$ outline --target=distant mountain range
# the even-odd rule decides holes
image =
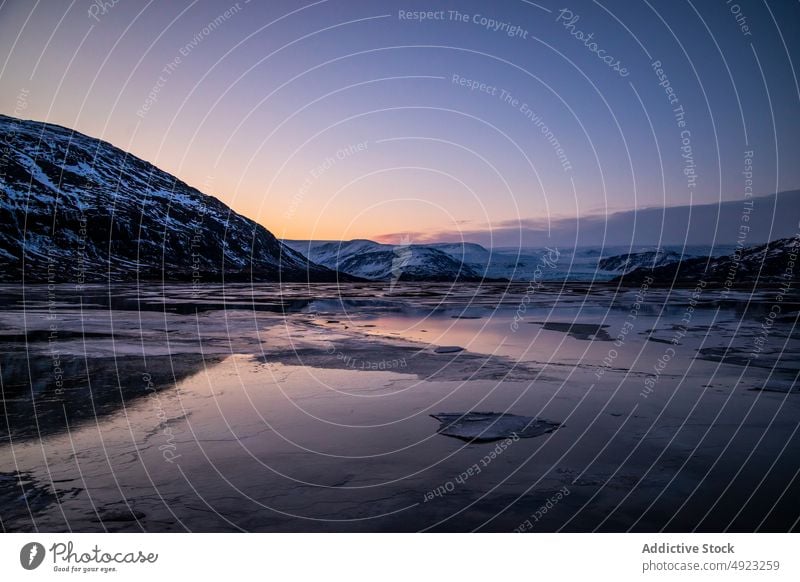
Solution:
[[[0,116],[0,142],[3,148],[0,163],[0,280],[10,282],[64,281],[81,282],[136,279],[178,281],[199,280],[333,281],[352,278],[308,261],[303,255],[280,243],[266,228],[238,214],[216,198],[204,194],[154,166],[107,143],[55,125]]]
[[[383,244],[368,240],[359,239],[350,241],[310,241],[284,240],[283,243],[318,264],[361,278],[378,281],[480,281],[488,279],[479,269],[480,265],[471,266],[464,258],[474,261],[485,260],[491,253],[480,245],[451,243],[420,245],[413,244],[403,245]]]
[[[316,241],[284,240],[283,243],[316,263],[363,279],[381,281],[443,281],[447,280],[478,281],[529,281],[535,278],[539,280],[587,280],[604,281],[642,267],[650,267],[668,264],[698,254],[698,249],[667,250],[663,249],[642,249],[642,251],[618,253],[626,247],[616,247],[609,249],[564,249],[559,252],[560,264],[544,264],[541,259],[548,252],[542,249],[510,249],[490,250],[474,243],[440,243],[399,245],[385,244],[363,239],[347,241]]]
[[[725,253],[710,255],[711,247],[696,247],[663,249],[659,248],[619,253],[619,246],[611,249],[564,249],[557,253],[549,252],[550,264],[543,262],[544,251],[531,249],[521,252],[507,250],[491,251],[473,243],[447,243],[424,245],[389,245],[366,240],[340,241],[284,241],[285,244],[322,265],[363,279],[381,281],[498,281],[503,280],[526,281],[590,281],[639,286],[648,277],[654,286],[693,285],[702,279],[712,286],[729,285],[741,286],[753,283],[773,283],[785,281],[784,273],[797,259],[797,238],[785,238],[767,244],[741,248],[727,247]],[[558,261],[553,263],[553,255],[558,256]]]
[[[635,284],[651,272],[660,281],[690,282],[702,273],[714,281],[736,261],[738,281],[754,277],[760,267],[762,276],[775,276],[792,252],[792,238],[744,250],[739,258],[721,255],[719,247],[609,246],[546,251],[541,248],[490,250],[476,243],[384,244],[368,240],[338,241],[280,241],[262,226],[238,214],[215,197],[206,195],[153,165],[100,140],[54,125],[0,116],[0,282],[82,282],[143,280],[178,281],[459,281],[466,282],[551,280],[607,281],[622,275],[618,282]],[[750,241],[757,239],[757,223],[771,217],[778,206],[782,210],[771,223],[785,230],[790,222],[796,231],[798,216],[791,203],[800,191],[772,197],[773,207],[766,198],[755,201]],[[691,208],[693,220],[713,220],[704,227],[709,232],[715,218],[703,206]],[[723,205],[741,214],[742,202]],[[682,209],[665,209],[669,213],[681,215]],[[609,220],[623,220],[614,214]]]

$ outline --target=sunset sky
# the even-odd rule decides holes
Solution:
[[[752,151],[753,194],[767,194],[800,187],[800,120],[796,115],[800,93],[789,62],[800,63],[800,6],[795,2],[733,3],[688,1],[612,2],[433,2],[317,1],[149,3],[123,0],[112,2],[5,2],[0,10],[0,50],[7,56],[0,69],[0,113],[64,125],[111,142],[215,196],[284,238],[396,240],[406,233],[416,241],[465,237],[491,243],[491,230],[626,210],[742,199],[745,195],[745,151]],[[422,22],[414,12],[431,11]]]

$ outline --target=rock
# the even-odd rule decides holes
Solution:
[[[464,351],[464,347],[454,346],[440,346],[436,348],[435,347],[434,352],[438,354],[456,353],[459,352]]]
[[[520,438],[529,438],[543,435],[552,432],[562,425],[543,419],[504,413],[482,412],[468,412],[466,413],[439,413],[430,416],[442,422],[437,432],[443,435],[473,442],[486,442],[515,437]]]
[[[648,335],[647,340],[653,342],[667,344],[672,344],[676,342],[671,341],[673,340],[661,338],[653,336],[649,336]],[[679,345],[681,344],[677,344],[675,345]]]
[[[131,509],[123,508],[125,509],[116,509],[102,510],[99,514],[99,520],[95,519],[92,521],[109,522],[130,522],[137,521],[145,517],[144,513],[140,511],[131,508]]]
[[[531,322],[529,323],[541,325],[545,330],[565,333],[574,338],[579,340],[592,341],[612,341],[611,337],[605,329],[610,326],[606,324],[593,324],[570,322]]]

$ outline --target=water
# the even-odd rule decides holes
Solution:
[[[0,289],[0,367],[5,421],[0,449],[0,517],[6,531],[515,531],[796,530],[800,510],[794,502],[800,461],[798,374],[800,343],[788,303],[758,358],[748,357],[771,305],[770,291],[751,296],[705,291],[692,307],[691,290],[618,290],[613,287],[548,284],[532,293],[526,285],[267,285],[95,287],[78,292],[68,286]],[[429,414],[473,410],[513,413],[562,423],[552,434],[507,443],[468,443],[435,433],[439,424]],[[465,351],[439,354],[436,346],[460,346]]]

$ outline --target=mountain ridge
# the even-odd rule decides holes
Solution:
[[[494,280],[489,278],[453,253],[455,245],[451,243],[431,244],[401,244],[395,245],[363,239],[354,239],[349,241],[330,241],[284,240],[282,242],[296,251],[306,255],[311,260],[329,268],[362,278],[375,281],[463,281],[476,282]],[[477,246],[489,255],[489,251],[470,243],[473,253]],[[452,252],[447,252],[438,247],[446,248]]]
[[[646,281],[655,286],[693,286],[699,284],[721,285],[728,288],[749,287],[757,284],[762,286],[780,284],[796,285],[798,278],[795,268],[796,259],[800,248],[800,234],[793,237],[779,239],[763,244],[744,247],[731,254],[718,257],[694,257],[653,267],[639,267],[612,280],[612,284],[637,285]]]
[[[0,168],[0,248],[0,280],[18,282],[87,282],[139,280],[183,281],[333,281],[354,279],[316,264],[278,241],[266,228],[241,215],[216,198],[206,194],[148,162],[109,143],[61,126],[0,115],[0,137],[3,147]]]

